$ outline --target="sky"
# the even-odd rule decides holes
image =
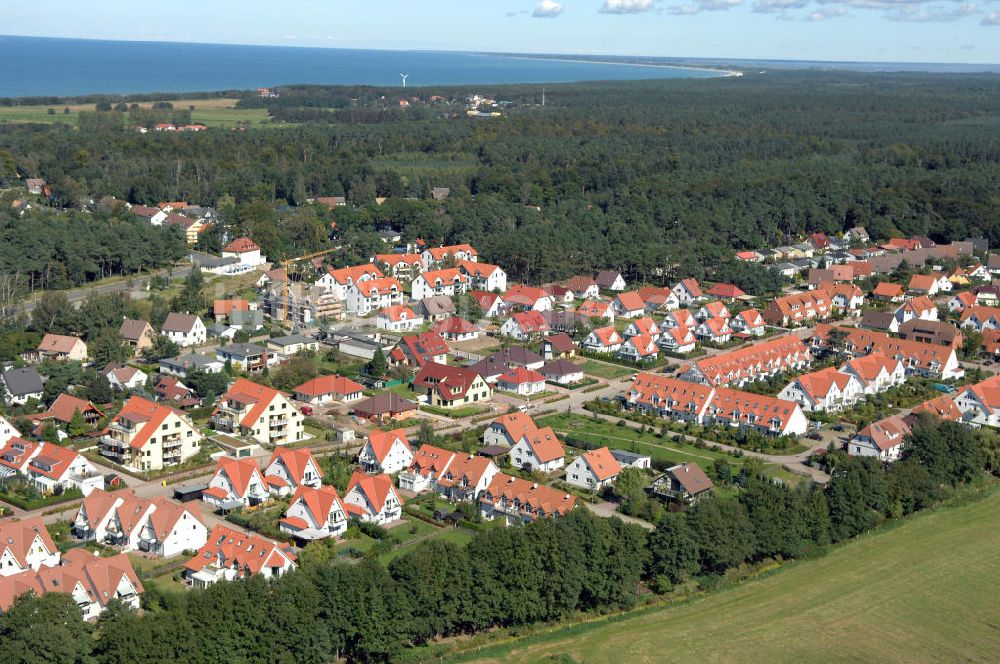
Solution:
[[[1000,63],[1000,0],[366,0],[174,0],[158,3],[138,3],[134,0],[36,0],[32,2],[0,2],[0,33],[9,35],[356,48],[411,49],[660,56],[664,57],[963,63]]]

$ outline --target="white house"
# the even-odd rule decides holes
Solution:
[[[121,366],[108,369],[104,374],[110,386],[118,391],[135,390],[142,388],[145,384],[147,379],[147,375],[135,367],[127,366]]]
[[[24,519],[9,519],[0,521],[0,577],[6,577],[30,570],[36,571],[43,567],[51,567],[58,564],[60,557],[59,549],[55,545],[44,524],[42,518],[38,516]]]
[[[3,450],[4,461],[0,465],[0,475],[9,474],[13,467],[18,466],[17,470],[40,492],[50,494],[59,489],[77,488],[86,496],[96,488],[103,486],[103,476],[98,473],[95,467],[87,458],[70,448],[47,442],[33,443],[17,438],[11,438]]]
[[[696,347],[696,338],[693,332],[687,326],[674,326],[665,329],[658,342],[658,344],[664,351],[681,354],[685,354],[694,351]]]
[[[446,295],[450,297],[468,291],[470,284],[469,277],[456,267],[424,272],[411,282],[411,296],[415,301],[438,295]]]
[[[296,568],[295,557],[290,547],[256,535],[244,533],[222,525],[218,525],[213,528],[206,543],[185,566],[185,574],[195,588],[205,588],[219,581],[229,581],[258,575],[267,578],[277,578]]]
[[[402,513],[402,500],[394,487],[391,476],[383,474],[379,475],[367,475],[357,472],[352,475],[343,499],[344,507],[350,517],[381,525],[400,520]]]
[[[443,497],[452,501],[465,502],[475,501],[479,496],[490,484],[492,480],[500,471],[490,459],[482,456],[468,454],[459,456],[444,474],[436,480],[435,485],[436,491]]]
[[[682,280],[671,289],[676,296],[681,305],[688,305],[705,299],[705,296],[697,280],[692,278]]]
[[[585,349],[594,352],[613,353],[618,351],[621,347],[624,341],[621,336],[613,326],[603,327],[590,332],[580,345]]]
[[[384,277],[355,282],[347,290],[347,312],[364,317],[371,312],[401,304],[403,299],[403,288],[395,277]]]
[[[842,373],[831,367],[822,370],[798,376],[779,392],[778,398],[798,403],[805,412],[828,411],[835,411],[852,406],[864,395],[863,384],[851,373]]]
[[[765,332],[765,322],[758,309],[747,309],[730,318],[728,322],[730,328],[734,333],[747,334],[753,336],[762,336]]]
[[[612,306],[617,316],[624,318],[636,318],[644,315],[646,310],[645,303],[640,295],[634,291],[620,293],[615,296],[612,302]]]
[[[239,459],[223,456],[218,459],[216,471],[209,483],[209,488],[203,492],[203,500],[220,509],[254,506],[269,500],[269,491],[257,463],[251,459]]]
[[[549,426],[535,431],[524,433],[508,454],[512,465],[527,471],[553,472],[563,467],[565,462],[565,453],[562,445],[555,433]]]
[[[0,446],[4,446],[11,438],[20,437],[20,433],[4,416],[0,415]]]
[[[661,332],[659,327],[653,319],[647,316],[632,320],[622,333],[623,338],[627,339],[634,336],[642,335],[646,335],[650,337],[655,341],[659,339]]]
[[[322,375],[308,381],[294,388],[295,399],[314,405],[319,405],[338,402],[343,403],[350,403],[360,400],[364,397],[363,386],[348,378],[337,375]]]
[[[994,376],[977,384],[965,386],[961,390],[955,400],[955,404],[962,414],[963,421],[969,425],[975,427],[987,426],[993,428],[1000,428],[1000,377]]]
[[[545,391],[545,376],[538,372],[521,367],[516,367],[508,371],[500,376],[497,381],[497,388],[523,396],[529,396],[541,393]]]
[[[696,338],[703,341],[712,343],[721,344],[728,342],[731,338],[732,332],[727,319],[719,317],[720,318],[709,318],[699,323],[695,329],[694,333]]]
[[[416,451],[409,466],[399,474],[398,479],[400,489],[421,493],[430,489],[436,480],[443,475],[454,461],[456,457],[456,453],[428,444],[424,444]]]
[[[162,497],[147,500],[137,496],[132,491],[108,492],[98,488],[85,498],[78,511],[73,523],[72,529],[75,536],[80,538],[118,546],[124,551],[140,550],[153,554],[170,557],[187,550],[196,550],[206,543],[208,530],[195,509],[188,505],[177,503]]]
[[[383,274],[380,269],[371,263],[337,269],[330,269],[315,282],[326,291],[333,294],[334,298],[339,301],[347,300],[348,289],[356,283],[368,280],[383,278]]]
[[[241,264],[251,267],[258,267],[267,263],[266,257],[262,256],[260,247],[254,242],[248,238],[244,237],[235,239],[222,249],[222,258],[236,257]]]
[[[876,457],[883,462],[887,463],[898,460],[901,456],[904,446],[904,438],[911,430],[903,419],[897,416],[891,416],[874,422],[857,433],[848,443],[848,454],[852,456],[869,456]]]
[[[617,356],[624,359],[636,362],[652,361],[656,359],[659,349],[656,341],[646,334],[641,334],[627,338],[617,351]]]
[[[841,373],[853,376],[859,381],[865,395],[877,394],[904,383],[906,379],[905,367],[903,363],[897,359],[888,357],[881,353],[876,352],[847,361],[839,370]]]
[[[408,440],[404,429],[397,429],[389,431],[374,429],[370,433],[358,456],[358,461],[365,471],[371,473],[395,474],[409,467],[415,457]]]
[[[279,530],[305,540],[312,540],[333,537],[341,537],[346,531],[348,523],[347,511],[335,488],[331,486],[312,487],[300,486],[296,491],[286,511],[285,517],[279,520]]]
[[[544,317],[540,311],[530,310],[515,313],[502,324],[500,330],[501,335],[508,336],[520,341],[527,341],[536,336],[545,334],[550,328]]]
[[[499,417],[489,424],[483,434],[484,445],[497,445],[512,447],[520,440],[523,435],[536,431],[537,427],[531,417],[525,413],[519,412],[512,412]]]
[[[281,496],[288,495],[292,493],[302,486],[317,488],[321,487],[323,474],[311,452],[308,448],[295,448],[277,447],[264,470],[263,478],[271,493]]]
[[[376,318],[376,328],[401,333],[409,332],[423,325],[424,318],[416,313],[409,307],[405,305],[400,304],[381,309]]]
[[[504,293],[507,289],[507,273],[499,266],[473,261],[459,261],[458,268],[470,279],[470,287],[475,290]]]
[[[195,315],[174,313],[169,313],[160,331],[180,347],[186,347],[205,343],[207,339],[207,328],[199,317]]]
[[[619,463],[606,446],[583,453],[567,466],[566,475],[567,483],[580,488],[592,491],[598,491],[613,484],[621,472],[621,467]]]

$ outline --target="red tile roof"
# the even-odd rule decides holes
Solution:
[[[617,476],[621,473],[621,466],[611,453],[607,446],[585,452],[581,457],[586,463],[598,481],[602,482]]]
[[[574,508],[577,500],[575,496],[557,490],[550,487],[519,478],[512,477],[503,473],[497,473],[491,481],[489,486],[479,501],[488,504],[504,499],[509,502],[515,502],[534,516],[540,511],[546,516],[564,515]]]
[[[391,476],[383,474],[373,476],[358,472],[354,472],[349,482],[345,494],[350,492],[356,487],[364,494],[371,503],[377,513],[381,512],[389,496],[393,494],[401,505],[403,501],[396,491]]]
[[[259,251],[260,247],[250,239],[245,237],[242,237],[234,240],[223,248],[223,252],[243,253],[255,251]]]
[[[124,405],[117,415],[111,421],[116,424],[122,420],[126,420],[142,427],[138,433],[133,439],[130,446],[134,449],[141,449],[158,429],[165,419],[172,413],[180,415],[178,411],[163,405],[157,404],[137,396],[132,396]]]
[[[268,468],[277,461],[281,461],[296,485],[301,485],[310,462],[319,477],[323,477],[322,471],[308,448],[288,448],[278,445],[264,469]]]
[[[561,442],[551,427],[545,427],[529,432],[525,433],[521,436],[526,439],[528,445],[541,464],[547,463],[563,457],[565,452]]]
[[[199,571],[210,565],[219,565],[227,568],[240,570],[242,575],[250,576],[258,573],[265,567],[280,567],[287,563],[294,564],[296,558],[291,548],[256,535],[242,533],[226,526],[217,525],[211,532],[206,543],[193,558],[186,563],[185,567],[191,571]]]
[[[223,473],[231,482],[237,495],[242,497],[246,494],[251,481],[256,474],[263,482],[263,476],[256,462],[252,459],[237,459],[222,455],[217,462],[216,475]]]
[[[302,394],[310,396],[319,396],[328,394],[347,395],[363,392],[364,387],[351,379],[337,375],[323,375],[310,380],[294,388],[295,394]]]
[[[706,293],[710,296],[725,298],[735,298],[743,296],[746,294],[743,290],[732,284],[724,283],[717,283]]]
[[[368,434],[368,442],[376,459],[381,463],[389,453],[396,441],[400,441],[403,446],[412,451],[405,430],[400,428],[389,431],[373,430]]]

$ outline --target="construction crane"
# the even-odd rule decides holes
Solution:
[[[282,302],[280,320],[283,324],[287,319],[287,314],[289,306],[289,286],[290,280],[288,270],[289,266],[304,260],[308,260],[325,255],[337,250],[337,248],[330,248],[301,256],[280,261],[284,274],[284,281],[282,295]]]

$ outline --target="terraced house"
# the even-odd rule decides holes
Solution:
[[[211,424],[215,430],[250,437],[266,446],[281,445],[304,439],[303,417],[283,392],[253,382],[247,379],[241,378],[236,380],[221,400],[211,418]]]

